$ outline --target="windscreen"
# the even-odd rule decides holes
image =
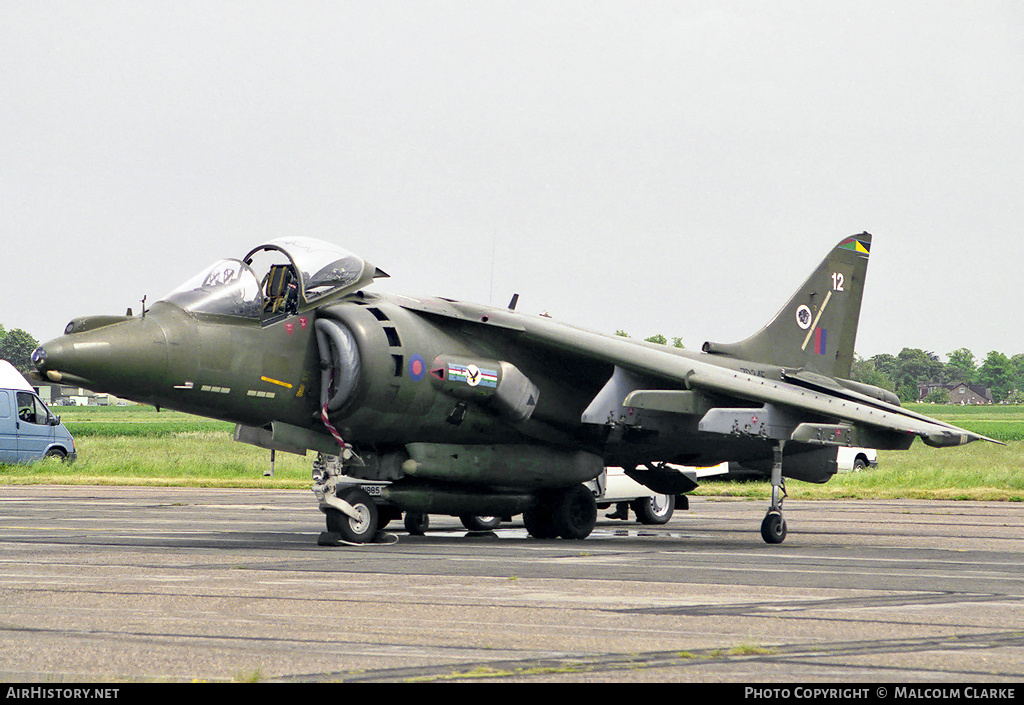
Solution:
[[[190,312],[223,315],[256,319],[261,316],[263,298],[259,281],[251,269],[239,260],[226,259],[219,261],[188,280],[165,297],[164,300],[173,303]]]

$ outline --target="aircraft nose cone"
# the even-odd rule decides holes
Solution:
[[[61,376],[55,363],[61,363],[64,359],[63,348],[58,339],[39,346],[31,353],[31,360],[38,373],[43,379],[47,379],[53,382],[59,382]]]
[[[79,353],[65,335],[37,347],[31,354],[31,360],[40,374],[51,381],[69,383],[81,386],[90,379],[86,372],[94,367],[94,359],[85,351]]]
[[[40,374],[52,382],[84,387],[99,392],[106,392],[121,395],[134,392],[146,393],[166,372],[167,362],[163,331],[157,323],[138,318],[102,325],[105,321],[98,322],[90,329],[90,319],[75,319],[86,322],[81,331],[73,331],[41,345],[32,354],[33,363]]]

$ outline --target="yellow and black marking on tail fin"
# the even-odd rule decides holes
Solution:
[[[847,378],[850,374],[872,235],[865,233],[842,239],[830,252],[814,272],[772,320],[761,331],[741,342],[730,344],[704,343],[705,352],[789,368],[806,369],[831,377]]]

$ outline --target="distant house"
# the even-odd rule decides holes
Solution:
[[[932,383],[924,385],[919,385],[919,401],[923,399],[936,390],[944,390],[948,393],[949,403],[961,405],[993,404],[991,392],[989,388],[979,385],[974,385],[961,382],[952,384],[940,384]]]
[[[82,388],[46,382],[36,382],[32,385],[40,397],[49,406],[100,406],[111,405],[117,401],[115,397],[101,393],[96,393]]]

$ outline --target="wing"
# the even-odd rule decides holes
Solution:
[[[705,361],[701,355],[572,328],[542,319],[523,319],[525,337],[534,343],[558,348],[577,355],[610,363],[637,381],[631,386],[620,381],[615,392],[607,385],[602,392],[607,398],[588,413],[595,419],[617,401],[623,409],[644,408],[685,413],[700,409],[680,394],[693,389],[726,401],[726,407],[719,403],[705,413],[701,430],[730,433],[722,424],[733,418],[749,416],[749,408],[729,417],[728,401],[770,405],[797,419],[788,439],[814,443],[888,448],[906,446],[895,438],[881,439],[888,434],[904,435],[910,441],[915,435],[929,445],[939,447],[959,445],[977,440],[998,441],[843,387],[829,377],[811,382],[796,373],[787,374],[781,370],[782,378],[775,380]],[[799,421],[800,415],[814,417],[816,421]]]
[[[774,427],[784,427],[788,440],[827,445],[846,445],[887,449],[908,447],[915,436],[935,447],[962,445],[976,440],[998,441],[844,387],[832,378],[779,368],[779,380],[744,372],[742,361],[723,362],[721,356],[697,353],[576,328],[546,317],[534,316],[460,302],[408,299],[402,302],[405,307],[426,314],[502,329],[518,338],[521,345],[555,349],[574,357],[607,363],[615,367],[615,373],[583,414],[583,422],[602,423],[611,417],[625,416],[633,409],[702,414],[701,431],[733,433],[736,421],[749,417],[752,407],[768,405],[754,433],[780,433]],[[704,396],[703,404],[694,400],[694,392]]]

